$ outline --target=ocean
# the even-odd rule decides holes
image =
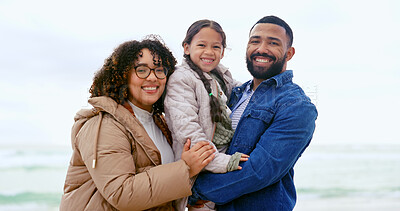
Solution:
[[[336,211],[371,210],[400,211],[400,144],[311,144],[299,160],[295,168],[295,183],[298,194],[298,200],[294,211]],[[40,146],[32,147],[20,146],[16,147],[8,146],[0,146],[0,210],[11,211],[29,210],[34,211],[53,211],[58,209],[63,189],[64,180],[72,150],[70,146]]]

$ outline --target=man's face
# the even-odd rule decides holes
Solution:
[[[246,59],[248,69],[254,78],[259,79],[267,79],[276,75],[282,72],[286,69],[286,63],[293,56],[294,50],[292,47],[288,48],[288,38],[284,28],[280,26],[275,24],[265,23],[261,23],[256,25],[250,33],[249,41],[247,46]]]

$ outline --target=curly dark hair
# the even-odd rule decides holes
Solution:
[[[128,80],[130,72],[134,66],[134,62],[138,59],[139,54],[143,48],[148,48],[153,55],[157,55],[161,59],[162,65],[168,69],[167,80],[173,72],[177,62],[171,51],[166,46],[161,38],[157,35],[148,35],[143,40],[139,41],[134,40],[125,42],[118,46],[110,56],[105,61],[103,66],[95,75],[91,87],[89,91],[91,94],[90,98],[101,96],[107,96],[113,99],[119,104],[123,104],[128,101],[128,95],[129,91],[128,86]],[[166,90],[158,100],[153,106],[154,113],[160,113],[164,111],[163,99],[164,99]]]

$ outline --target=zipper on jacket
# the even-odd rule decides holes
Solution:
[[[99,115],[99,117],[97,131],[95,138],[94,149],[94,156],[92,164],[92,165],[93,170],[96,166],[97,154],[97,152],[98,137],[100,130],[101,125],[103,114],[102,116],[102,112],[98,111]]]

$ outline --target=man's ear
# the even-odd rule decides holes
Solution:
[[[287,52],[287,53],[286,61],[288,61],[294,56],[295,52],[295,48],[294,47],[290,47]]]

